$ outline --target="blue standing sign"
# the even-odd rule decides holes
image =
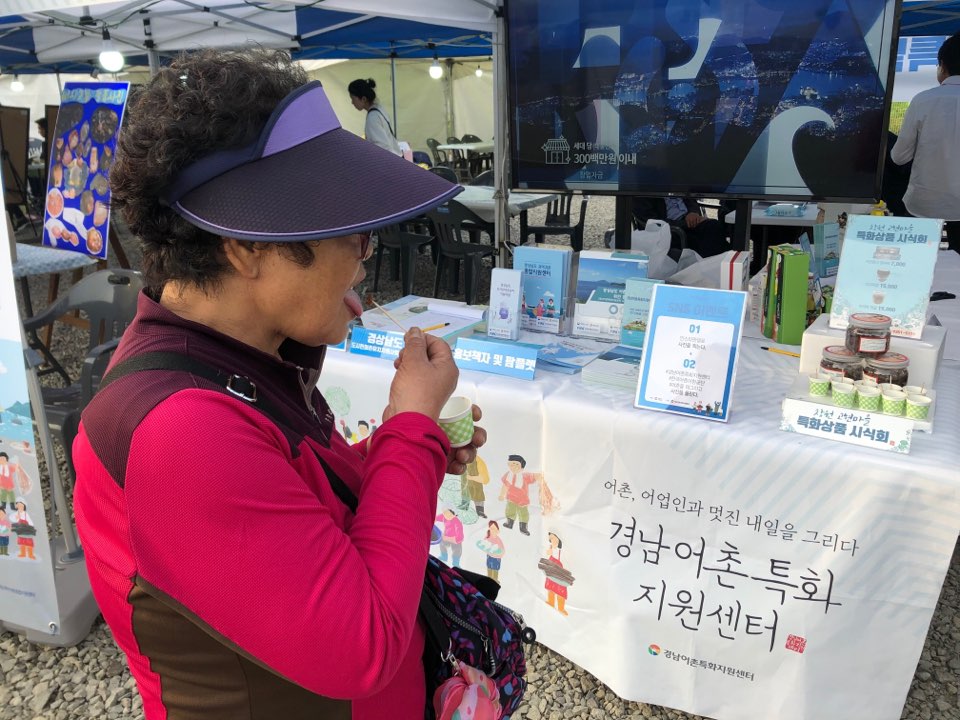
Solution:
[[[69,82],[64,85],[55,129],[50,139],[50,163],[45,208],[43,245],[85,253],[101,259],[106,259],[109,234],[110,204],[109,174],[116,156],[116,143],[129,90],[129,83]]]
[[[725,422],[728,418],[746,302],[746,292],[706,289],[667,285],[656,285],[651,300],[650,318],[644,345],[635,403],[637,407],[694,416]]]

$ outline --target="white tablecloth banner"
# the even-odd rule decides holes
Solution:
[[[464,527],[461,565],[484,573],[488,558],[482,547],[491,520],[497,521],[504,552],[499,573],[502,601],[522,612],[542,642],[592,672],[623,698],[672,707],[724,720],[882,720],[899,718],[960,528],[960,367],[948,361],[941,370],[934,435],[915,433],[910,456],[901,456],[778,431],[780,399],[794,376],[796,360],[761,351],[758,342],[745,339],[729,422],[726,426],[631,408],[629,392],[584,386],[580,378],[539,373],[535,383],[462,372],[460,390],[481,405],[490,441],[481,451],[489,476],[481,519],[457,477],[447,476],[437,509],[453,508]],[[350,389],[351,418],[379,417],[393,370],[387,361],[332,354],[320,382]],[[524,457],[523,471],[538,476],[528,488],[528,536],[507,526],[506,503],[498,498],[510,454]]]

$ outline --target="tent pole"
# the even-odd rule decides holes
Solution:
[[[502,13],[497,17],[496,28],[492,35],[492,55],[494,78],[494,151],[495,221],[495,244],[498,250],[498,267],[507,267],[507,249],[510,238],[510,224],[508,211],[510,182],[508,157],[510,145],[508,107],[506,96],[508,86],[505,47],[506,30],[505,19]]]
[[[444,85],[445,105],[445,119],[447,136],[453,136],[455,132],[454,101],[453,92],[454,94],[453,75],[454,64],[453,60],[448,58],[444,62],[446,66],[446,71],[443,78]]]
[[[391,72],[392,109],[392,111],[395,137],[400,138],[399,121],[397,111],[396,73],[396,57],[397,55],[395,50],[391,50],[390,56]]]

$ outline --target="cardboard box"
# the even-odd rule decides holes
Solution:
[[[934,387],[943,355],[945,342],[946,330],[940,326],[927,324],[920,339],[899,338],[895,336],[891,338],[890,351],[906,355],[910,360],[909,370],[909,384]],[[823,348],[829,345],[843,345],[845,340],[845,331],[829,327],[829,316],[823,313],[803,334],[799,367],[800,373],[808,374],[816,371],[820,363]]]
[[[732,250],[724,253],[721,262],[721,275],[719,288],[727,290],[746,291],[750,280],[749,274],[750,256],[746,251]]]
[[[808,254],[793,246],[787,245],[780,245],[769,248],[768,275],[762,329],[764,335],[779,343],[797,345],[801,343],[807,320],[808,279],[810,258]]]

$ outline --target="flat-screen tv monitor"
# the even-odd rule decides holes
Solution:
[[[900,15],[897,0],[507,0],[508,69],[512,128],[512,187],[524,189],[565,190],[651,195],[682,194],[752,198],[860,200],[878,198],[885,153],[893,67],[890,54]]]

